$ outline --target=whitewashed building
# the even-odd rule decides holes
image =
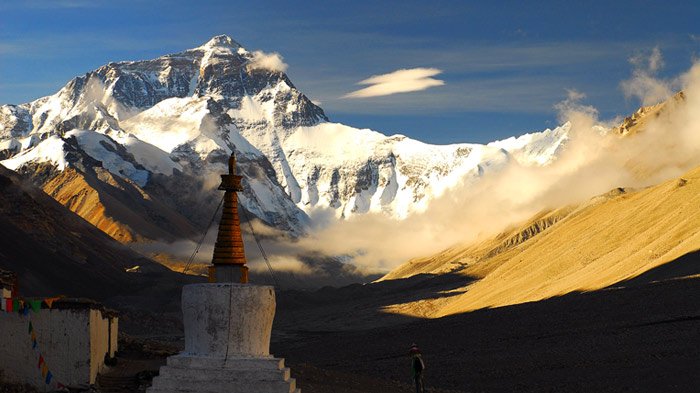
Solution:
[[[118,319],[116,313],[106,309],[99,303],[85,299],[68,299],[64,298],[53,301],[50,309],[46,302],[41,301],[42,308],[35,310],[29,309],[25,312],[7,311],[6,295],[11,293],[10,289],[0,284],[3,288],[3,310],[0,314],[0,371],[7,382],[27,383],[35,387],[40,391],[51,391],[62,386],[81,386],[94,384],[99,373],[106,371],[105,361],[114,357],[117,351]],[[31,300],[40,301],[40,299],[22,299],[27,302]]]

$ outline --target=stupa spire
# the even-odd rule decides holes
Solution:
[[[221,174],[221,184],[218,189],[225,190],[223,208],[213,255],[212,265],[209,269],[209,282],[233,282],[248,283],[248,268],[246,264],[246,260],[238,210],[238,201],[237,192],[244,190],[241,183],[242,177],[235,174],[236,168],[235,153],[231,153],[228,163],[229,174]]]

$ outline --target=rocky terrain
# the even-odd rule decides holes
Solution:
[[[421,347],[426,363],[426,387],[430,392],[538,392],[542,391],[575,392],[664,391],[693,392],[700,381],[694,370],[700,356],[696,343],[700,320],[700,256],[694,251],[633,279],[621,281],[600,290],[572,293],[543,300],[502,307],[487,308],[430,319],[388,313],[383,306],[396,302],[405,303],[417,297],[438,297],[456,284],[445,278],[441,281],[422,277],[306,292],[298,291],[279,291],[271,352],[285,359],[303,392],[313,393],[408,392],[412,392],[408,347],[415,342]],[[126,328],[128,334],[134,334],[141,349],[127,356],[149,362],[150,370],[155,371],[167,355],[183,347],[182,337],[175,331],[152,330],[139,332]],[[152,327],[163,328],[155,318]]]

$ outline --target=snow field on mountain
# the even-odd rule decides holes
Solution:
[[[157,173],[169,176],[173,174],[173,170],[183,170],[182,166],[172,160],[166,152],[151,144],[143,141],[131,134],[122,133],[111,135],[114,140],[126,148],[129,153],[133,155],[136,161],[152,173]]]
[[[329,122],[321,110],[296,89],[282,71],[285,67],[278,55],[247,51],[228,37],[219,35],[200,47],[150,60],[110,63],[71,81],[57,93],[22,106],[2,106],[2,128],[12,128],[12,132],[3,134],[0,147],[11,158],[4,162],[17,168],[29,162],[50,162],[60,170],[72,164],[66,161],[62,139],[75,137],[80,149],[114,174],[144,187],[154,173],[171,176],[175,170],[206,178],[205,184],[214,187],[220,171],[225,170],[220,158],[234,149],[246,159],[239,160],[240,170],[247,178],[249,196],[242,204],[268,222],[278,224],[291,222],[295,233],[303,233],[307,215],[319,209],[330,209],[339,220],[369,213],[399,219],[425,211],[433,200],[460,186],[473,184],[490,172],[497,172],[514,159],[522,165],[547,165],[553,161],[567,139],[567,126],[486,145],[468,144],[433,146],[399,135],[387,136],[375,131]],[[19,112],[31,118],[25,131],[19,124]]]
[[[74,130],[65,134],[66,138],[75,137],[78,143],[83,150],[93,158],[101,162],[103,167],[114,174],[132,180],[142,187],[146,185],[149,177],[149,172],[145,170],[135,168],[133,164],[125,160],[116,153],[117,148],[112,140],[103,135],[93,131],[79,130]]]
[[[123,128],[140,139],[157,147],[167,153],[171,153],[174,148],[194,139],[202,133],[202,123],[208,114],[206,98],[180,98],[174,97],[162,101],[151,108],[121,123]]]
[[[12,170],[17,170],[21,167],[29,163],[41,163],[45,162],[50,163],[56,166],[59,171],[65,169],[67,162],[65,157],[64,148],[65,141],[56,135],[52,135],[37,145],[9,159],[0,162],[4,166]],[[30,137],[25,139],[32,139]]]

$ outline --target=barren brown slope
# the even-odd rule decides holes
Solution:
[[[413,259],[395,269],[377,281],[402,279],[421,274],[439,275],[450,273],[458,273],[467,267],[472,266],[470,270],[472,274],[478,274],[479,278],[487,272],[485,264],[478,264],[478,262],[489,258],[517,246],[547,229],[576,210],[576,206],[569,206],[557,210],[541,212],[524,224],[516,225],[506,230],[494,237],[483,240],[474,244],[469,243],[454,246],[435,255]]]
[[[136,184],[114,175],[100,166],[77,168],[69,167],[60,172],[54,170],[47,163],[23,168],[23,175],[29,178],[57,201],[118,241],[125,243],[147,239],[172,241],[176,239],[190,237],[198,233],[188,220],[169,207],[152,198]]]
[[[408,315],[440,316],[487,307],[494,307],[539,300],[576,291],[600,289],[631,278],[700,248],[700,167],[681,177],[637,192],[616,192],[597,198],[573,211],[546,230],[515,246],[481,259],[475,262],[456,269],[459,274],[479,278],[475,282],[461,289],[465,293],[433,300],[389,306],[388,310]],[[431,264],[435,265],[452,263],[449,257],[460,255],[457,249],[448,254],[435,257]],[[476,249],[472,247],[461,250],[467,255]],[[494,239],[492,245],[499,244]]]
[[[125,272],[125,268],[141,265],[145,273],[154,273],[176,276],[165,268],[120,244],[59,204],[40,190],[23,182],[17,174],[0,165],[0,268],[13,271],[19,275],[20,291],[25,295],[45,295],[61,293],[71,296],[85,296],[101,299],[138,289],[137,276]]]

